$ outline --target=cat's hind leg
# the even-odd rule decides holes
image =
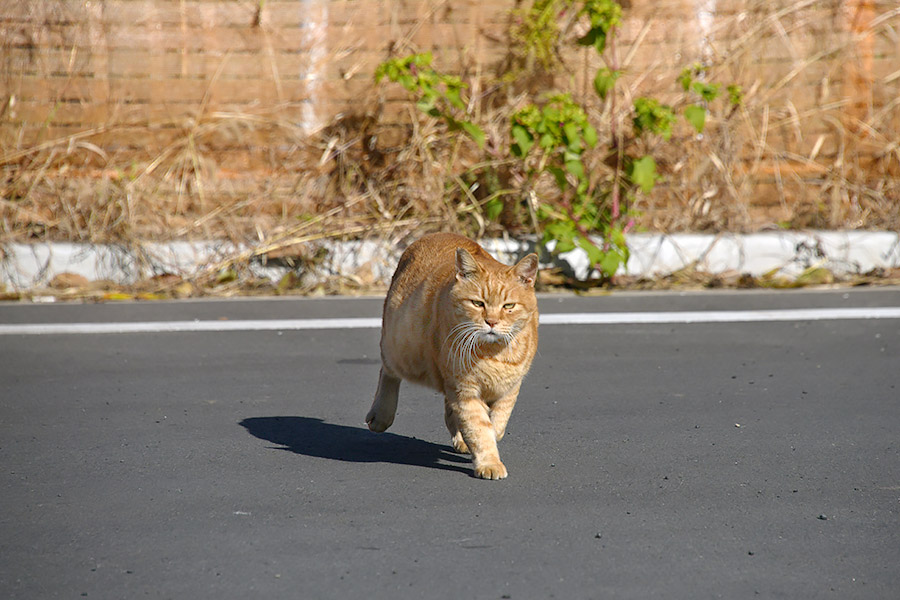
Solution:
[[[369,429],[374,432],[382,432],[388,429],[393,422],[397,410],[400,379],[386,372],[383,366],[380,371],[378,384],[373,403],[365,419]]]
[[[451,436],[451,443],[455,451],[461,454],[469,454],[469,449],[460,432],[458,420],[450,402],[445,397],[445,423]]]

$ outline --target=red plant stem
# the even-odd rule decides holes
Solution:
[[[579,222],[574,213],[568,194],[565,191],[560,202],[570,220],[571,220],[579,234],[588,241],[590,241],[589,233]]]
[[[620,215],[620,187],[619,183],[620,169],[620,162],[619,157],[621,153],[618,142],[617,137],[616,96],[615,91],[611,94],[610,117],[611,122],[610,130],[613,142],[613,147],[616,148],[617,155],[612,194],[612,203],[610,223],[611,227],[617,221]],[[610,67],[613,72],[618,71],[618,65],[615,40],[615,29],[613,26],[608,33],[608,38],[611,61]]]

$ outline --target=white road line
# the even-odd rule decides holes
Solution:
[[[550,314],[541,315],[540,324],[555,324],[683,324],[706,323],[795,321],[878,319],[893,319],[900,318],[900,307],[876,307],[872,308],[819,308],[729,311],[683,311],[661,312],[597,313]]]
[[[900,307],[875,307],[871,308],[820,308],[765,310],[719,311],[622,312],[600,313],[554,313],[541,315],[540,324],[546,325],[696,324],[703,323],[801,321],[877,319],[900,319]],[[260,331],[280,331],[330,329],[371,329],[381,327],[381,318],[333,318],[327,319],[176,321],[121,322],[103,323],[0,324],[0,335],[36,335],[195,332]]]
[[[243,331],[294,330],[380,328],[381,318],[335,318],[330,319],[251,320],[177,321],[168,321],[89,323],[68,323],[0,325],[0,335],[85,334],[130,333],[214,332]]]

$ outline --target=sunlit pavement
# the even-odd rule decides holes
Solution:
[[[195,598],[619,598],[778,597],[895,598],[900,580],[900,442],[900,318],[833,318],[818,320],[698,323],[544,324],[538,355],[499,451],[511,474],[502,483],[472,479],[469,460],[450,451],[439,398],[426,389],[403,386],[397,420],[387,434],[370,434],[363,423],[378,373],[378,328],[0,335],[0,515],[0,598]],[[378,319],[381,299],[211,301],[92,305],[0,305],[0,324],[247,321],[266,319]],[[899,289],[829,291],[616,294],[604,297],[542,296],[542,314],[897,308]]]

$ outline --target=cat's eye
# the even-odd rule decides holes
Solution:
[[[512,303],[507,303],[503,305],[503,308],[506,310],[512,310],[516,305],[517,304],[510,302]]]
[[[485,306],[484,302],[480,300],[473,300],[475,299],[469,301],[476,307],[481,308]]]

